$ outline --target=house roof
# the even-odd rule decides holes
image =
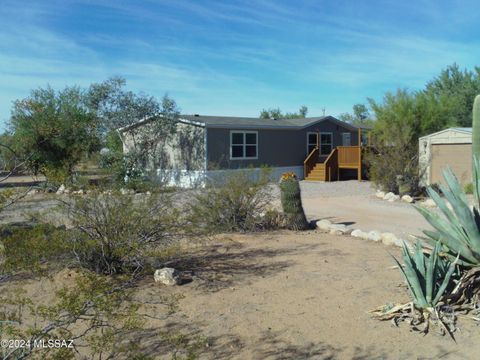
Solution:
[[[339,120],[331,116],[314,117],[290,119],[268,119],[248,117],[213,116],[196,115],[180,115],[179,120],[180,122],[192,124],[209,128],[245,128],[268,129],[290,129],[295,130],[304,128],[327,120],[341,126],[354,131],[364,127],[356,126]],[[135,123],[119,129],[120,132],[124,132],[149,122],[154,118],[150,118],[143,119]]]
[[[435,136],[453,131],[455,132],[459,132],[464,134],[471,135],[472,133],[472,128],[470,127],[451,127],[453,128],[449,128],[433,133],[420,137],[419,140]]]

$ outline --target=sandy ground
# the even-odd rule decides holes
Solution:
[[[411,331],[406,323],[397,328],[389,322],[382,322],[372,318],[368,310],[390,302],[404,303],[409,299],[398,269],[392,269],[393,262],[388,252],[398,256],[398,249],[363,240],[308,231],[300,233],[280,232],[251,235],[235,235],[197,249],[172,265],[178,269],[193,274],[193,280],[181,286],[167,287],[154,282],[151,276],[144,279],[135,293],[136,299],[147,304],[140,310],[155,317],[148,320],[146,329],[138,337],[139,346],[155,359],[172,359],[172,349],[157,332],[163,331],[173,335],[181,333],[192,339],[199,335],[206,339],[208,346],[202,346],[197,352],[199,359],[366,359],[477,359],[480,352],[480,328],[471,320],[461,319],[458,324],[462,332],[456,332],[456,344],[449,338],[438,335],[434,330],[425,336]],[[36,299],[36,303],[47,301],[59,286],[70,282],[65,270],[51,280],[27,280],[21,281],[29,296]],[[166,307],[159,304],[159,299],[166,296],[179,296],[178,310],[173,315],[166,315]]]
[[[480,330],[469,320],[460,323],[462,332],[457,334],[457,344],[448,338],[432,333],[425,336],[412,332],[405,323],[396,329],[391,323],[374,320],[366,311],[388,302],[407,302],[408,296],[398,269],[391,269],[393,262],[388,252],[398,255],[398,249],[354,238],[326,235],[312,231],[305,233],[282,232],[258,235],[235,236],[229,245],[212,246],[205,254],[200,254],[175,266],[195,272],[194,281],[179,287],[171,288],[159,286],[154,283],[146,283],[142,292],[152,299],[167,294],[180,294],[186,297],[180,301],[180,311],[160,326],[192,333],[200,332],[208,338],[209,346],[200,356],[206,359],[440,359],[477,359],[480,351]]]

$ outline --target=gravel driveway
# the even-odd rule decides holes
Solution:
[[[409,234],[421,235],[423,229],[432,229],[425,219],[409,204],[397,201],[392,203],[376,198],[375,191],[370,182],[350,181],[326,182],[311,182],[301,181],[302,199],[305,211],[309,219],[327,219],[336,223],[344,223],[351,228],[359,228],[365,231],[378,230],[382,232],[391,232],[401,238],[408,238]]]

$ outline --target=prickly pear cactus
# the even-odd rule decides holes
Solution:
[[[281,197],[281,201],[288,228],[295,230],[306,230],[310,227],[304,212],[301,199],[301,192],[299,183],[294,173],[286,173],[282,175],[280,183]]]
[[[474,158],[480,159],[480,95],[477,95],[474,101],[473,110],[472,133],[472,154]]]

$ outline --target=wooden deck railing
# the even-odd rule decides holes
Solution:
[[[339,152],[337,148],[335,148],[330,154],[327,158],[324,163],[325,165],[325,180],[328,181],[332,181],[332,177],[335,180],[338,176],[338,158]]]
[[[361,163],[361,146],[338,146],[338,166],[346,168],[358,168]]]
[[[315,166],[319,159],[319,148],[315,147],[307,157],[304,161],[304,178],[307,178],[308,175],[312,170]]]

